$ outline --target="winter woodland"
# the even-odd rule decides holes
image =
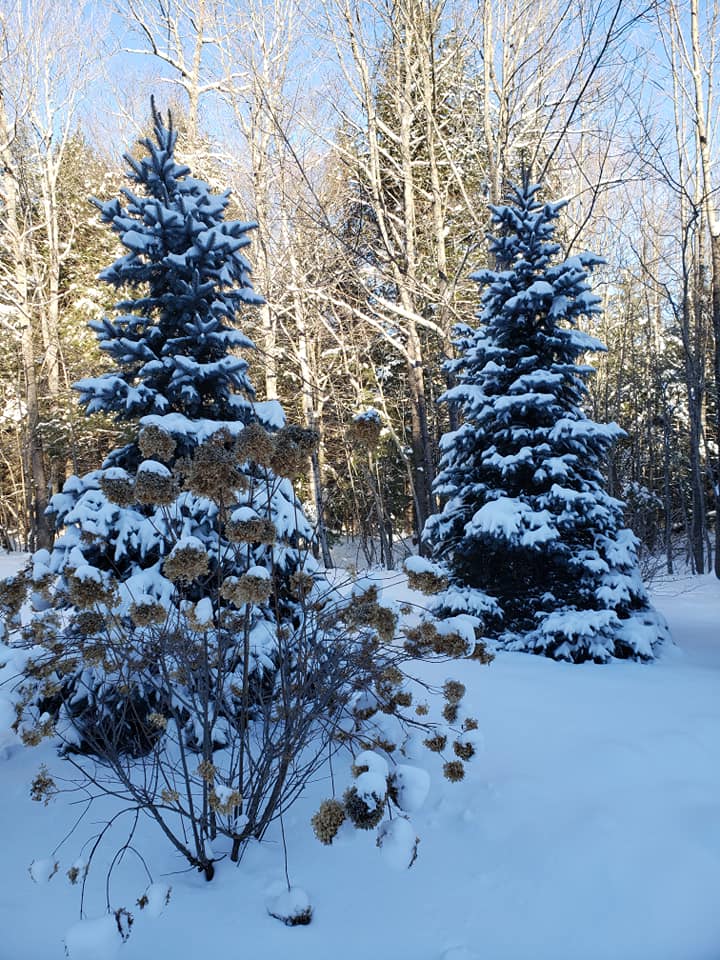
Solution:
[[[0,958],[97,960],[240,950],[263,956],[476,960],[479,956],[712,960],[718,955],[720,671],[720,150],[714,94],[720,68],[720,5],[713,0],[523,2],[297,0],[91,3],[10,0],[0,5],[0,330],[0,760],[8,866],[0,870]]]

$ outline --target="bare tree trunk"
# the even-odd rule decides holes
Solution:
[[[691,67],[693,82],[695,114],[699,161],[703,194],[703,205],[709,233],[711,325],[714,339],[713,362],[715,397],[715,423],[714,436],[716,448],[713,473],[713,491],[715,514],[714,569],[716,576],[720,578],[720,218],[714,197],[712,178],[712,161],[707,120],[707,115],[712,106],[713,62],[705,63],[702,55],[699,20],[698,0],[690,0],[690,14],[692,57]],[[718,24],[717,6],[711,22],[717,30]]]
[[[39,429],[40,417],[32,317],[33,313],[29,295],[27,237],[20,218],[17,172],[12,152],[13,134],[10,129],[2,87],[0,89],[0,161],[2,165],[2,196],[4,204],[4,223],[7,247],[10,257],[11,299],[20,330],[22,363],[25,393],[26,419],[25,474],[28,479],[29,511],[29,544],[31,549],[51,546],[53,538],[45,511],[48,504],[48,491],[42,443]]]
[[[300,369],[302,406],[305,423],[308,428],[319,431],[320,425],[314,394],[314,377],[309,358],[308,339],[304,311],[300,296],[299,271],[294,251],[290,252],[291,275],[293,280],[294,325],[297,332],[297,355]],[[325,568],[331,568],[333,564],[328,542],[325,518],[324,500],[319,452],[316,447],[311,457],[310,481],[316,517],[316,537]]]

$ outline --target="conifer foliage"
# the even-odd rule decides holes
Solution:
[[[443,502],[442,511],[429,519],[423,534],[435,559],[447,566],[450,584],[437,598],[437,609],[446,613],[465,611],[481,614],[485,632],[504,646],[577,662],[614,658],[651,659],[658,644],[667,637],[667,626],[649,604],[637,567],[634,534],[623,525],[623,503],[607,494],[601,467],[610,445],[623,433],[616,424],[600,424],[588,418],[583,408],[591,368],[581,362],[585,352],[605,349],[600,342],[577,328],[578,319],[599,313],[600,298],[589,291],[588,272],[603,260],[586,252],[557,263],[560,246],[552,240],[562,203],[543,204],[536,198],[540,186],[527,184],[513,189],[510,205],[491,207],[492,219],[498,230],[490,245],[497,269],[480,271],[472,277],[484,286],[478,327],[458,326],[457,359],[448,363],[457,383],[441,399],[457,408],[463,424],[442,438],[440,470],[433,489]]]
[[[45,599],[36,594],[35,634],[52,638],[55,654],[42,668],[49,681],[31,693],[55,720],[65,741],[90,750],[108,724],[118,749],[142,753],[153,739],[146,718],[163,712],[169,682],[153,669],[158,631],[189,629],[187,617],[199,632],[214,628],[223,670],[217,677],[217,740],[222,741],[220,717],[232,712],[233,690],[249,690],[241,665],[243,644],[251,675],[259,678],[278,666],[278,634],[285,622],[296,626],[300,618],[298,592],[291,589],[291,578],[313,573],[307,547],[313,532],[295,496],[290,479],[300,473],[315,437],[308,431],[286,426],[278,402],[256,402],[246,360],[234,351],[254,345],[235,325],[242,309],[263,302],[251,285],[249,264],[242,253],[254,224],[224,219],[229,194],[216,195],[174,158],[176,131],[154,111],[154,138],[140,141],[146,152],[140,160],[126,155],[132,188],[124,191],[124,201],[94,202],[127,251],[100,275],[127,295],[116,307],[116,316],[91,323],[103,348],[114,362],[113,370],[75,384],[86,412],[108,411],[127,424],[133,441],[112,452],[101,469],[70,478],[50,505],[59,535],[52,551],[40,551],[33,558],[33,576]],[[112,621],[123,641],[114,651],[108,632]]]

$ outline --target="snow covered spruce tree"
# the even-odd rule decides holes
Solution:
[[[636,563],[635,536],[623,525],[623,503],[606,493],[602,469],[607,449],[623,433],[616,424],[599,424],[588,418],[583,408],[591,368],[581,362],[585,352],[605,349],[599,341],[576,328],[579,317],[598,314],[600,298],[589,291],[588,271],[603,260],[586,252],[557,263],[560,247],[552,239],[562,203],[541,204],[536,184],[513,188],[510,205],[490,207],[498,232],[489,245],[497,266],[472,275],[485,288],[478,327],[458,326],[458,358],[448,364],[457,381],[440,399],[457,407],[462,425],[442,438],[440,470],[433,489],[443,502],[442,511],[429,519],[423,533],[435,561],[440,561],[436,609],[443,614],[470,612],[484,620],[483,632],[508,649],[528,651],[570,661],[606,661],[614,657],[648,660],[668,634],[664,621],[650,606]]]
[[[250,661],[250,683],[278,664],[278,635],[283,623],[299,623],[298,593],[291,581],[313,565],[306,549],[313,533],[294,494],[291,479],[302,470],[314,436],[286,425],[278,402],[256,402],[246,362],[236,351],[254,345],[234,324],[240,309],[264,302],[251,286],[249,265],[242,253],[254,224],[223,219],[229,194],[215,195],[174,158],[176,132],[155,112],[154,139],[140,141],[147,154],[140,161],[126,155],[132,188],[124,191],[124,201],[94,202],[127,251],[100,276],[130,297],[117,304],[115,317],[92,322],[101,346],[114,363],[112,371],[74,384],[86,412],[110,411],[134,433],[133,441],[111,453],[100,470],[69,478],[50,506],[59,536],[51,552],[41,551],[33,557],[33,578],[42,593],[33,625],[36,635],[62,633],[53,662],[42,661],[47,681],[32,693],[67,743],[92,751],[110,728],[118,749],[142,754],[153,737],[151,717],[162,713],[168,683],[152,669],[151,629],[189,612],[196,626],[232,620],[240,641],[223,645],[227,685],[248,683],[234,676],[244,645]],[[110,615],[122,626],[123,640],[120,650],[108,642]],[[218,715],[228,713],[228,703],[217,703]]]

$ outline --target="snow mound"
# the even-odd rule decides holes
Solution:
[[[66,953],[70,960],[114,960],[118,957],[123,941],[115,916],[107,915],[96,919],[79,921],[67,931],[65,938]]]
[[[308,894],[302,888],[292,887],[269,901],[267,905],[268,913],[273,917],[280,920],[288,926],[307,925],[312,921],[312,908]]]
[[[412,825],[408,819],[400,817],[382,822],[378,831],[377,845],[380,849],[382,857],[388,866],[396,870],[402,870],[410,868],[417,857],[417,849],[418,839]]]
[[[398,765],[394,771],[392,779],[397,798],[398,805],[403,811],[414,812],[422,807],[427,797],[430,787],[430,774],[423,768],[407,765]]]
[[[479,955],[475,952],[464,946],[459,946],[457,947],[453,947],[443,952],[441,956],[441,960],[479,960]]]

